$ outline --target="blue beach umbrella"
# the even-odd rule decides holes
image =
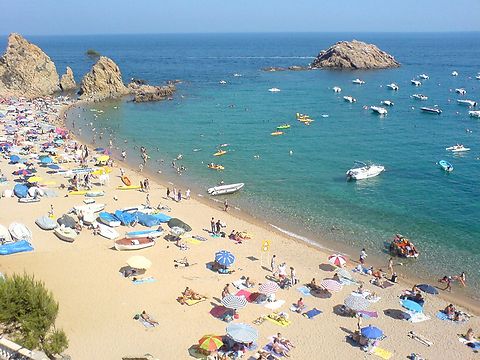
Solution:
[[[221,265],[228,267],[229,266],[233,264],[235,260],[235,256],[231,253],[225,250],[221,250],[215,254],[215,261]]]
[[[48,165],[48,169],[49,168],[53,170],[57,170],[60,169],[60,166],[55,164],[50,164],[52,165]]]
[[[10,155],[10,159],[9,157],[10,162],[14,164],[19,162],[20,161],[20,157],[16,155],[12,155],[11,157]]]
[[[438,290],[434,287],[428,284],[419,284],[421,285],[417,285],[417,289],[418,288],[422,291],[429,294],[435,295],[439,294]]]
[[[368,325],[370,326],[361,329],[361,334],[365,337],[369,339],[378,339],[382,337],[383,335],[383,331],[378,328],[371,325]]]
[[[258,331],[250,325],[242,323],[230,323],[226,329],[227,334],[235,341],[243,343],[247,343],[254,342],[258,339]]]
[[[418,303],[414,301],[410,300],[402,300],[401,303],[402,307],[406,308],[408,310],[415,312],[423,312],[423,307]]]
[[[53,159],[47,156],[48,157],[45,157],[41,158],[40,162],[43,164],[49,164],[53,163]]]

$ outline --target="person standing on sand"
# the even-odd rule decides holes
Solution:
[[[190,191],[191,193],[190,189],[187,189],[186,192],[186,199],[189,200],[190,198]]]
[[[365,260],[368,255],[366,252],[365,248],[364,247],[361,251],[359,259],[360,263],[363,265],[365,264]]]
[[[466,274],[467,273],[463,272],[459,275],[456,275],[451,279],[459,281],[465,288],[466,286]]]
[[[176,201],[181,202],[182,198],[182,194],[180,189],[179,188],[178,195],[178,200]]]
[[[296,285],[298,282],[298,280],[296,276],[296,272],[294,268],[292,267],[290,267],[291,279],[291,281],[292,285]]]
[[[394,271],[393,266],[393,259],[391,256],[388,263],[388,268],[391,273],[393,274]]]
[[[124,162],[126,159],[127,154],[125,150],[122,150],[121,155]]]
[[[271,259],[271,272],[274,273],[276,268],[276,255],[274,254]]]
[[[224,211],[227,212],[229,207],[227,199],[225,199],[224,204]]]
[[[216,234],[220,234],[221,230],[221,222],[219,218],[216,223]]]
[[[452,278],[449,276],[444,276],[443,278],[438,281],[441,282],[446,283],[446,287],[443,289],[440,290],[447,291],[447,289],[450,293],[452,291],[451,284]]]
[[[214,234],[216,233],[215,225],[215,221],[213,217],[211,219],[210,225],[211,223],[211,233]]]
[[[176,200],[177,198],[177,189],[175,188],[173,188],[172,195],[173,200]]]
[[[166,190],[166,195],[167,199],[170,198],[170,189],[168,186]]]
[[[146,206],[149,207],[150,207],[150,195],[147,191],[146,198]]]

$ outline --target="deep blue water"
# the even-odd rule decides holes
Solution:
[[[368,248],[368,253],[382,255],[384,241],[398,232],[408,236],[422,252],[420,259],[409,267],[420,274],[428,273],[439,276],[467,271],[470,282],[476,289],[480,288],[478,265],[480,258],[480,160],[480,121],[468,117],[468,109],[455,103],[459,96],[452,90],[463,86],[467,91],[466,99],[480,100],[480,82],[474,78],[480,70],[480,33],[453,34],[262,34],[35,37],[29,38],[51,55],[60,73],[69,64],[78,79],[91,67],[93,61],[83,54],[90,47],[114,59],[120,67],[126,81],[132,77],[145,79],[153,84],[172,79],[181,79],[174,101],[143,104],[123,102],[93,106],[105,113],[82,111],[76,127],[83,126],[83,134],[88,136],[90,121],[98,132],[105,132],[104,142],[111,133],[118,147],[147,146],[152,157],[150,165],[153,171],[160,170],[177,181],[169,166],[171,159],[181,152],[187,170],[181,180],[202,191],[219,181],[247,183],[244,191],[231,197],[231,203],[282,228],[303,234],[313,240],[324,237],[333,242]],[[315,71],[267,73],[259,70],[267,66],[307,65],[320,50],[340,40],[353,38],[374,43],[397,58],[403,65],[397,69],[370,71]],[[379,177],[354,183],[346,182],[344,175],[355,160],[370,161],[384,165],[387,171]],[[376,105],[387,98],[396,104],[383,119],[361,106]],[[450,154],[444,148],[459,142],[473,149],[460,157]],[[295,112],[307,113],[316,120],[310,127],[295,121]],[[452,174],[444,174],[435,163],[441,159],[449,160],[456,168]],[[418,107],[438,105],[443,111],[441,116],[421,114]],[[283,136],[273,137],[269,134],[281,123],[289,123],[293,126]],[[230,143],[230,153],[220,158],[213,157],[217,144]],[[419,89],[411,85],[410,80],[423,72],[430,76]],[[207,169],[206,164],[213,161],[220,163],[227,168],[221,173]],[[422,93],[430,97],[426,102],[414,101],[410,96],[415,93]],[[355,105],[343,101],[343,95],[353,95],[358,101]],[[390,91],[384,86],[392,82],[399,84],[399,92]],[[359,77],[366,81],[364,86],[353,85],[350,80]],[[344,89],[339,95],[332,92],[333,85]],[[281,88],[280,94],[267,92],[270,87]],[[138,158],[137,151],[128,152],[130,160]],[[458,78],[450,75],[453,70],[460,72]],[[219,85],[220,80],[226,80],[228,85]],[[243,77],[232,77],[237,72]]]

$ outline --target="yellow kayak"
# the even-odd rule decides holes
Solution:
[[[217,152],[212,155],[217,156],[221,156],[227,153],[227,151],[223,150],[218,150]]]
[[[123,185],[117,187],[118,190],[137,190],[141,188],[140,185],[131,185],[129,186]]]
[[[68,195],[84,195],[88,192],[92,190],[72,190],[74,191],[69,191]]]
[[[304,119],[299,119],[300,122],[306,123],[310,123],[315,121],[314,119],[306,118]]]
[[[215,164],[211,163],[213,164],[208,164],[207,167],[214,170],[224,170],[224,166],[217,164]]]
[[[271,133],[272,136],[276,136],[283,135],[283,132],[281,131],[276,131]]]

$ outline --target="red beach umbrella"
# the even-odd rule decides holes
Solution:
[[[264,294],[267,295],[272,294],[277,292],[280,288],[278,284],[272,281],[268,281],[259,286],[259,292]]]
[[[328,259],[329,263],[336,266],[341,267],[342,267],[346,264],[347,260],[348,259],[344,256],[339,254],[334,254],[328,257]]]

